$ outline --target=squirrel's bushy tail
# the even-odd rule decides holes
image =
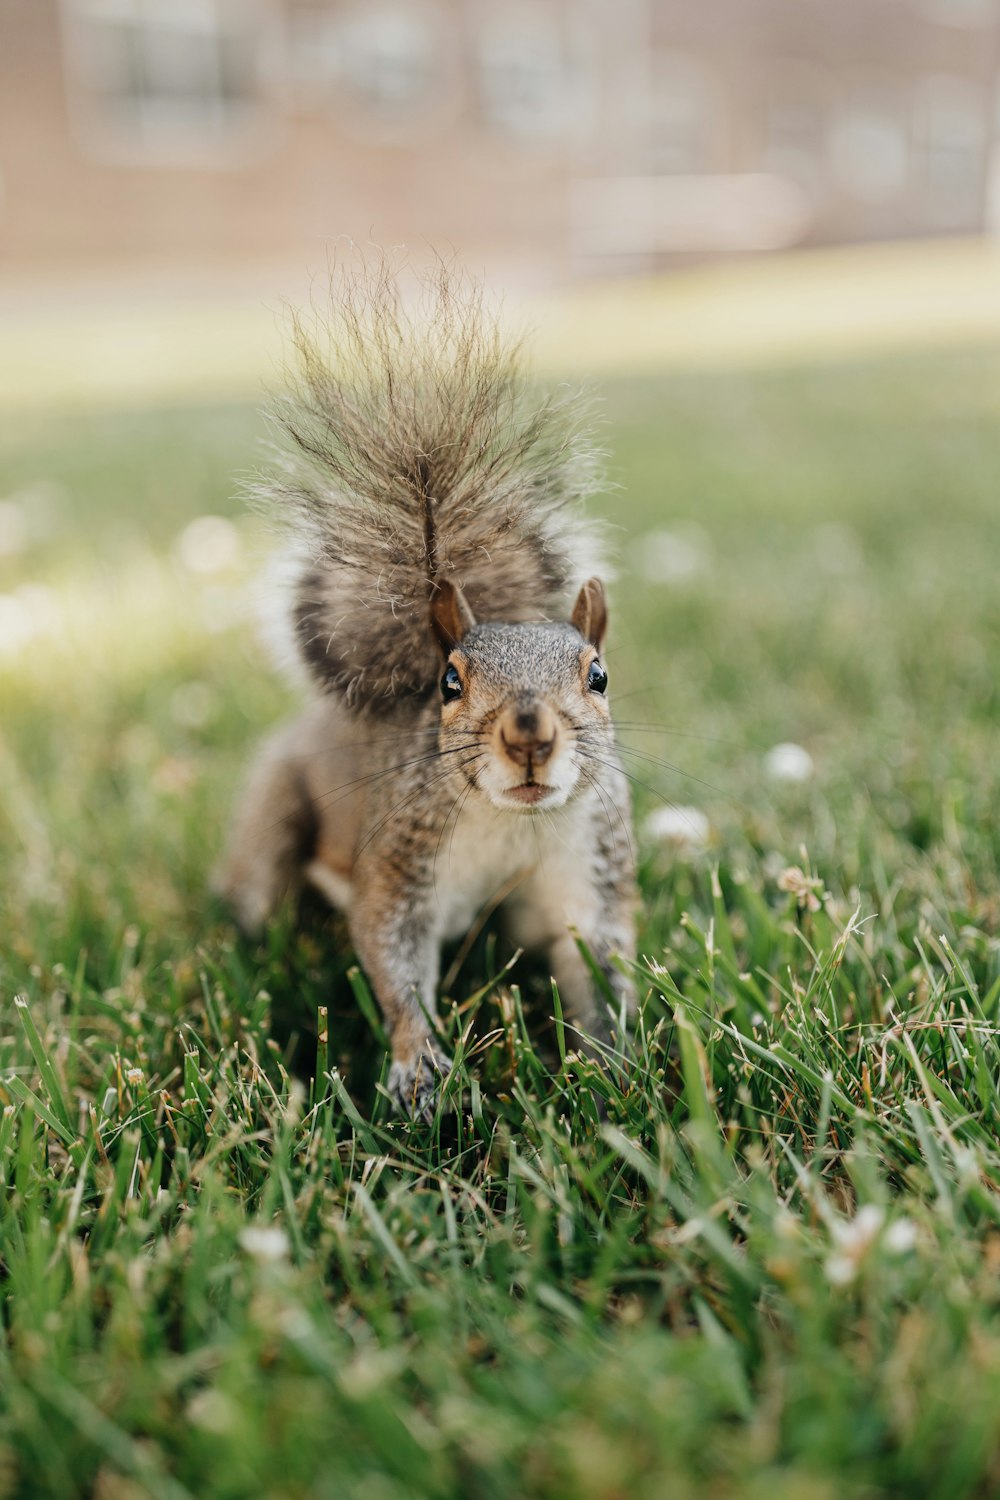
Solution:
[[[280,464],[254,488],[258,500],[292,532],[298,557],[291,610],[298,651],[319,683],[374,711],[430,691],[441,669],[430,627],[429,605],[437,584],[448,578],[461,586],[477,619],[514,621],[566,616],[573,591],[595,567],[596,528],[581,515],[578,502],[596,486],[596,459],[576,396],[533,397],[524,379],[519,343],[506,340],[479,287],[443,265],[421,284],[422,298],[409,310],[390,267],[382,260],[359,271],[334,272],[330,312],[293,323],[300,371],[291,395],[271,408],[284,439]]]

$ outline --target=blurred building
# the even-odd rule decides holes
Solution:
[[[68,271],[95,267],[217,262],[221,268],[279,258],[317,262],[337,236],[458,247],[464,255],[553,275],[649,267],[677,257],[887,237],[981,232],[989,223],[1000,48],[1000,6],[993,0],[323,0],[0,0],[0,267]]]

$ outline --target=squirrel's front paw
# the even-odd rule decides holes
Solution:
[[[412,1060],[393,1060],[388,1079],[388,1088],[397,1111],[412,1119],[422,1119],[429,1122],[432,1118],[441,1082],[451,1069],[451,1062],[444,1052],[428,1040]]]

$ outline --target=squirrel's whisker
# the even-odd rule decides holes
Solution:
[[[354,861],[356,865],[378,835],[398,814],[429,789],[446,780],[451,774],[450,768],[423,783],[393,805],[389,812],[370,829],[366,838],[354,851]]]
[[[439,760],[448,755],[456,754],[474,747],[475,741],[467,744],[440,749],[393,765],[376,772],[369,773],[350,782],[343,783],[310,799],[313,806],[319,806],[335,793],[346,790],[345,795],[357,787],[405,769]]]
[[[312,810],[330,807],[367,784],[375,782],[394,773],[414,766],[431,762],[472,747],[473,743],[441,749],[396,764],[340,784],[322,793],[302,797],[304,802]],[[266,825],[262,831],[269,831],[299,816],[301,811],[297,809]],[[286,763],[276,758],[272,764]]]
[[[629,755],[683,777],[710,790],[731,807],[741,812],[743,811],[743,804],[715,784],[690,772],[679,766],[638,748],[625,745],[616,740],[615,747],[619,753]],[[585,745],[590,743],[585,736],[580,735],[580,742]]]
[[[450,803],[440,828],[431,865],[433,886],[435,897],[437,897],[437,865],[440,854],[441,844],[451,818],[455,810],[472,789],[470,784],[466,784],[456,794]]]
[[[475,782],[471,780],[459,800],[458,809],[453,822],[449,842],[448,861],[450,870],[454,847],[454,839],[458,824],[470,795],[475,788]]]
[[[391,264],[384,259],[336,277],[330,315],[294,320],[300,379],[270,413],[286,442],[255,486],[255,498],[290,537],[283,571],[291,642],[322,696],[264,749],[246,787],[218,883],[248,930],[260,931],[287,892],[305,877],[346,915],[350,938],[386,1021],[393,1049],[387,1091],[404,1114],[430,1122],[450,1064],[433,1021],[441,945],[469,930],[486,890],[501,900],[521,886],[507,913],[515,945],[545,948],[566,1011],[599,1056],[613,1034],[601,990],[569,934],[586,928],[594,961],[623,1013],[634,1010],[636,986],[613,957],[635,955],[635,876],[629,826],[628,772],[600,778],[598,766],[622,773],[606,691],[607,598],[599,576],[603,529],[585,516],[580,503],[595,492],[600,456],[576,392],[539,399],[523,371],[520,349],[485,305],[483,290],[441,262],[418,316],[412,313]]]
[[[312,749],[287,756],[275,756],[273,764],[293,764],[317,758],[321,756],[347,750],[363,750],[387,743],[398,743],[400,737],[398,733],[373,736],[362,740],[337,740],[321,744]],[[411,727],[406,733],[415,736],[440,736],[440,726],[436,725],[429,727]]]
[[[751,748],[759,749],[767,748],[752,740],[739,742],[726,738],[691,731],[687,731],[648,721],[624,721],[615,717],[615,731],[636,732],[654,732],[721,746],[741,751]]]
[[[627,746],[617,742],[616,747],[619,752],[630,755],[686,778],[716,793],[725,799],[728,795],[716,785],[676,765],[639,748]]]
[[[375,838],[396,816],[400,812],[428,789],[435,786],[449,778],[454,772],[450,765],[443,771],[421,783],[410,793],[396,804],[369,832],[368,836],[355,852],[355,861],[359,860]],[[455,749],[468,749],[464,745]]]
[[[691,821],[686,818],[684,809],[662,793],[657,789],[613,762],[604,760],[594,755],[592,751],[580,748],[578,744],[578,752],[588,758],[612,770],[617,771],[633,783],[647,791],[669,807],[687,822]]]
[[[620,825],[624,834],[630,860],[635,864],[635,853],[631,834],[628,822],[620,810],[614,803],[614,799],[609,797],[607,790],[594,771],[589,771],[589,775],[593,785],[603,803],[608,820],[613,846],[613,851],[617,853],[617,841],[611,817],[610,807],[614,807]]]
[[[595,773],[591,771],[584,771],[580,768],[585,777],[597,794],[601,802],[608,821],[609,831],[612,841],[613,853],[617,856],[617,841],[606,792]],[[620,811],[618,815],[625,833],[631,857],[634,854],[627,826]]]

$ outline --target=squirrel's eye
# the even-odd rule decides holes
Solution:
[[[588,689],[599,694],[605,694],[608,682],[608,675],[597,659],[590,665],[587,682]]]
[[[440,687],[443,700],[449,702],[461,697],[463,689],[460,676],[454,665],[448,664],[441,679]]]

